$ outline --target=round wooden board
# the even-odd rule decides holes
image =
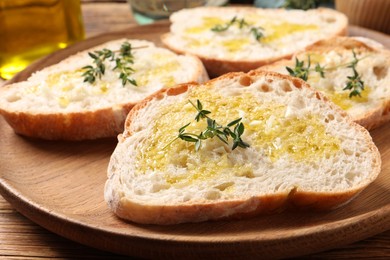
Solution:
[[[325,250],[366,238],[390,229],[390,123],[373,131],[372,136],[381,153],[383,162],[382,171],[378,179],[349,204],[339,209],[329,212],[318,213],[304,212],[288,212],[245,220],[208,222],[204,223],[168,226],[138,225],[120,220],[109,211],[103,199],[103,189],[106,178],[106,170],[109,159],[117,141],[110,139],[81,142],[54,142],[30,139],[16,135],[4,120],[0,118],[0,192],[15,208],[30,219],[51,231],[70,239],[93,247],[117,253],[148,258],[163,258],[184,257],[197,258],[208,257],[245,258],[249,257],[268,258],[292,257]],[[73,53],[112,39],[127,37],[151,40],[159,44],[159,34],[168,31],[168,23],[160,23],[155,25],[132,27],[125,31],[111,33],[88,39],[69,48],[55,53],[35,63],[12,79],[13,82],[24,80],[34,71],[55,63]],[[350,34],[368,36],[383,43],[390,49],[389,36],[355,27],[350,27]]]

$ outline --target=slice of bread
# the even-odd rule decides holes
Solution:
[[[313,87],[322,92],[325,96],[343,109],[351,116],[354,121],[371,130],[382,125],[390,120],[390,51],[381,47],[381,45],[372,40],[362,38],[336,37],[331,39],[320,41],[306,48],[306,50],[295,55],[292,59],[279,61],[273,64],[258,69],[275,71],[285,74],[290,74],[285,67],[295,68],[296,59],[304,62],[304,67],[308,67],[308,57],[310,56],[311,65],[309,71],[307,82]],[[349,96],[352,91],[345,89],[348,80],[347,76],[353,77],[354,73],[350,65],[354,59],[353,54],[354,52],[357,59],[356,70],[364,84],[364,88],[359,95]],[[324,76],[314,70],[318,63],[324,69]]]
[[[162,35],[162,41],[168,47],[178,53],[189,53],[197,56],[202,60],[211,78],[228,72],[237,71],[248,71],[283,58],[291,57],[294,53],[319,40],[339,35],[346,35],[348,22],[345,15],[334,10],[323,8],[305,11],[299,10],[271,9],[264,9],[252,7],[236,7],[202,7],[182,10],[172,14],[170,18],[172,23],[169,33]],[[255,37],[260,33],[264,34],[258,41]],[[236,19],[231,26],[224,30],[233,19]],[[220,32],[213,31],[212,28],[220,30]]]
[[[171,224],[246,217],[283,210],[291,205],[301,208],[321,210],[332,209],[346,203],[377,178],[381,165],[380,155],[367,130],[352,121],[346,114],[301,80],[273,72],[256,71],[245,74],[241,72],[230,73],[203,84],[183,84],[171,89],[161,91],[143,101],[130,112],[126,121],[124,134],[119,135],[119,142],[111,157],[108,168],[108,179],[105,186],[105,199],[112,211],[121,218],[139,223],[158,224]],[[236,139],[250,146],[233,148],[232,137],[226,144],[217,137],[203,139],[199,148],[196,143],[188,141],[206,129],[206,118],[202,118],[195,107],[208,111],[202,113],[210,118],[207,123],[214,123],[225,127],[239,117],[245,128],[231,126],[230,130],[237,134]],[[177,137],[180,133],[185,140]],[[203,105],[198,107],[197,100]],[[218,130],[225,132],[224,127]],[[198,123],[195,118],[200,117]]]
[[[201,61],[194,56],[186,55],[178,55],[166,49],[157,47],[151,42],[141,40],[119,39],[76,54],[56,64],[35,73],[26,81],[13,84],[0,88],[0,112],[16,133],[27,136],[51,140],[75,140],[94,139],[108,137],[115,137],[122,132],[125,119],[131,108],[146,97],[159,90],[179,83],[190,82],[203,82],[209,78]],[[123,84],[119,76],[121,71],[113,70],[116,65],[115,61],[105,60],[105,74],[92,83],[85,82],[83,74],[87,71],[82,67],[93,64],[93,60],[87,53],[105,49],[117,52],[125,41],[131,44],[134,63],[129,65],[135,71],[129,76],[136,81],[137,86],[130,83]]]

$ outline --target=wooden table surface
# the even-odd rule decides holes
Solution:
[[[0,196],[0,259],[51,259],[55,258],[62,259],[130,259],[127,257],[118,255],[85,246],[61,237],[48,231],[34,223],[16,211],[5,199]],[[113,1],[109,2],[88,0],[83,2],[82,9],[86,33],[86,37],[90,37],[101,33],[123,29],[136,24],[132,16],[128,5],[122,1]],[[303,259],[390,259],[390,230],[370,238],[324,252],[305,256]],[[0,85],[4,83],[0,81]]]

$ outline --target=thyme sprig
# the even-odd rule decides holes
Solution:
[[[286,8],[297,9],[301,9],[306,10],[316,8],[320,5],[321,1],[319,0],[286,0],[282,6],[282,7]]]
[[[315,67],[315,72],[319,73],[322,78],[325,78],[325,68],[326,70],[325,66],[321,66],[318,62]]]
[[[351,91],[349,95],[350,98],[356,96],[357,96],[361,97],[361,93],[364,89],[364,83],[356,69],[357,64],[359,61],[356,56],[356,54],[353,50],[353,54],[354,60],[347,67],[352,69],[353,71],[353,76],[347,76],[348,81],[347,79],[346,86],[342,89],[345,90],[349,90]]]
[[[109,58],[112,58],[114,54],[111,50],[104,48],[105,49],[95,51],[93,52],[88,52],[88,54],[93,60],[94,65],[95,63],[95,67],[91,65],[84,66],[83,69],[87,69],[86,70],[82,75],[84,78],[84,82],[94,83],[95,82],[97,77],[100,79],[103,74],[104,76],[106,65],[105,67],[104,61]]]
[[[244,18],[238,19],[237,16],[234,16],[230,21],[223,25],[219,24],[218,24],[211,28],[211,31],[216,32],[222,32],[227,30],[232,26],[236,24],[239,28],[240,29],[247,27],[249,28],[249,32],[254,36],[257,41],[260,41],[263,36],[264,38],[264,35],[262,31],[264,31],[264,28],[260,27],[253,27],[247,22],[246,22]]]
[[[106,61],[115,62],[115,66],[112,71],[119,71],[119,77],[122,81],[122,85],[124,86],[128,83],[137,86],[135,79],[131,78],[131,74],[133,74],[134,70],[131,66],[134,62],[134,57],[132,53],[132,45],[128,42],[124,42],[118,51],[113,51],[106,48],[101,50],[97,50],[92,52],[88,52],[88,54],[92,59],[94,65],[89,65],[82,67],[85,71],[82,75],[84,78],[84,82],[89,82],[87,83],[93,84],[97,79],[101,79],[102,75],[104,75],[106,70]],[[119,53],[117,57],[115,54]]]
[[[289,67],[286,66],[286,70],[288,71],[291,76],[297,77],[302,79],[305,81],[307,81],[309,72],[310,70],[311,63],[310,59],[310,55],[308,55],[308,63],[307,67],[304,67],[304,61],[299,61],[299,60],[296,56],[295,61],[295,66],[293,69]]]
[[[197,151],[201,148],[202,142],[204,140],[216,137],[221,141],[226,144],[228,144],[229,137],[233,139],[232,150],[236,149],[237,147],[246,148],[250,145],[242,140],[242,136],[244,132],[245,128],[242,122],[241,123],[242,118],[239,118],[232,121],[225,126],[218,124],[215,119],[213,119],[208,116],[211,112],[203,109],[202,103],[198,99],[196,105],[191,101],[189,100],[190,104],[198,111],[197,116],[196,114],[195,119],[198,123],[202,119],[206,119],[207,125],[206,129],[201,132],[197,134],[186,132],[186,129],[191,123],[186,124],[180,128],[177,137],[174,139],[167,145],[164,148],[168,146],[176,140],[179,139],[189,142],[195,143],[195,150]],[[234,127],[233,130],[230,128]]]
[[[297,58],[295,58],[295,67],[291,68],[287,66],[285,67],[289,74],[289,75],[300,78],[307,82],[310,71],[316,72],[323,78],[325,78],[325,72],[328,71],[334,70],[341,67],[351,68],[353,72],[353,76],[347,76],[346,86],[342,90],[350,90],[349,98],[356,96],[361,96],[361,93],[364,89],[364,83],[361,78],[361,75],[357,72],[356,67],[359,61],[365,57],[358,59],[354,50],[352,50],[353,56],[353,60],[347,63],[340,64],[336,66],[330,67],[328,68],[317,63],[314,69],[311,69],[310,55],[307,56],[307,66],[305,66],[305,62],[303,60],[301,61]]]

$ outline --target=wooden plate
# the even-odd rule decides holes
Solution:
[[[122,221],[115,217],[108,209],[103,199],[103,189],[106,178],[106,168],[111,154],[117,141],[110,139],[81,142],[55,142],[35,140],[16,135],[4,120],[0,118],[0,193],[22,214],[49,230],[65,237],[93,247],[117,253],[149,258],[160,258],[187,257],[196,258],[207,257],[256,257],[260,258],[297,256],[325,250],[366,238],[390,229],[390,123],[372,132],[372,136],[382,155],[383,164],[381,173],[377,180],[348,205],[332,212],[320,213],[307,213],[292,212],[237,221],[221,221],[170,226],[139,225]],[[111,33],[92,38],[53,54],[32,65],[12,79],[12,82],[24,80],[34,71],[55,63],[73,53],[109,40],[122,37],[140,38],[159,42],[159,34],[168,30],[168,23],[161,23],[156,25],[130,28],[129,30]],[[389,36],[351,26],[350,35],[364,35],[380,41],[390,48]]]

